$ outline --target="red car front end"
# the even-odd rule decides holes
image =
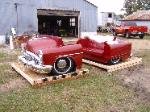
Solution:
[[[23,54],[19,57],[19,60],[23,62],[24,64],[37,71],[38,72],[48,73],[53,72],[56,74],[63,74],[74,71],[77,69],[80,69],[82,65],[82,46],[79,44],[71,45],[67,45],[65,46],[62,40],[58,37],[50,36],[46,35],[42,35],[38,38],[35,38],[27,42],[25,47],[24,48]]]

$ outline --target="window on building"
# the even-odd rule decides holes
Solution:
[[[108,18],[112,18],[112,13],[108,13]]]
[[[70,18],[70,26],[75,26],[75,18]]]

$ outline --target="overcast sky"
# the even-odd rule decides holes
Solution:
[[[124,13],[120,11],[123,7],[124,0],[87,0],[94,4],[98,6],[100,12],[116,12],[114,13],[119,14]]]

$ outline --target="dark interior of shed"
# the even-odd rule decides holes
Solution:
[[[45,34],[58,36],[65,37],[77,37],[78,35],[78,17],[72,16],[45,16],[41,15],[43,16],[39,15],[41,16],[38,15],[38,32],[41,34]]]

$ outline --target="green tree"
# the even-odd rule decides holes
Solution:
[[[124,4],[124,8],[126,12],[127,15],[132,14],[132,13],[137,11],[140,10],[150,10],[150,0],[125,0]]]

